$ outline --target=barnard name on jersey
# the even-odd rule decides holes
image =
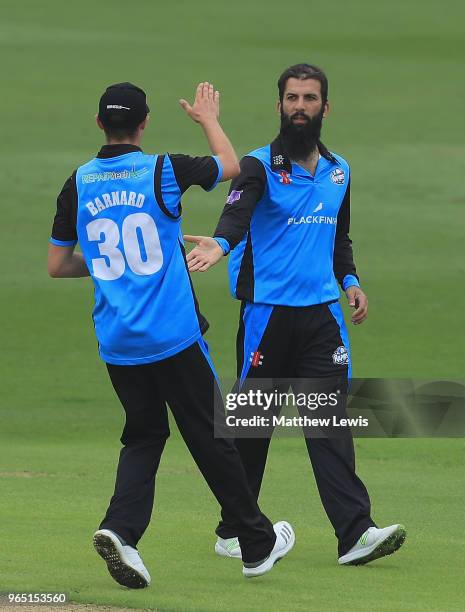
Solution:
[[[138,193],[131,191],[121,190],[123,191],[113,191],[110,193],[104,193],[96,197],[91,201],[86,204],[86,207],[90,212],[92,216],[96,216],[100,212],[110,207],[126,205],[135,207],[140,209],[144,205],[145,197],[144,193]]]

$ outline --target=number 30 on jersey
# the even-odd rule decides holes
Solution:
[[[159,271],[163,263],[163,255],[156,225],[154,219],[146,213],[134,213],[127,216],[122,223],[121,234],[117,224],[111,219],[103,218],[92,221],[86,226],[88,241],[99,241],[98,247],[101,257],[92,259],[93,275],[101,280],[116,280],[124,274],[126,267],[126,262],[132,272],[138,275],[150,275]],[[122,247],[117,246],[122,236]],[[145,253],[141,252],[141,244],[143,246]]]

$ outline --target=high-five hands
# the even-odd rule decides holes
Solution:
[[[345,292],[348,300],[349,306],[355,309],[352,315],[351,319],[352,323],[356,325],[361,323],[367,318],[368,314],[368,300],[365,294],[359,287],[355,286],[349,286]]]
[[[184,235],[184,241],[197,244],[187,256],[188,270],[192,272],[198,271],[202,272],[206,271],[220,260],[223,256],[223,251],[215,239],[209,237],[189,235]]]
[[[229,139],[223,130],[219,122],[219,106],[220,94],[210,82],[201,82],[197,87],[195,94],[195,98],[192,106],[184,99],[178,100],[181,106],[189,117],[200,125],[204,132],[208,142],[211,152],[217,159],[219,170],[219,175],[218,180],[221,182],[227,181],[237,176],[240,172],[240,168],[236,153]]]
[[[184,99],[180,99],[179,102],[181,106],[193,121],[201,124],[209,120],[218,120],[219,116],[219,101],[220,95],[219,91],[215,90],[213,84],[206,82],[201,82],[197,87],[194,102],[192,106]]]

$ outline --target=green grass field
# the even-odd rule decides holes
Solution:
[[[463,173],[465,119],[463,114],[465,49],[463,42],[464,3],[454,0],[438,5],[430,0],[397,0],[384,4],[364,0],[324,3],[234,2],[160,2],[84,1],[69,6],[56,0],[3,0],[0,6],[0,39],[3,72],[1,165],[2,219],[0,466],[0,591],[65,591],[74,602],[174,611],[259,611],[338,610],[369,611],[463,610],[464,586],[463,528],[465,448],[464,439],[361,440],[356,442],[359,473],[371,491],[374,518],[381,524],[404,522],[409,539],[399,554],[361,568],[338,568],[333,533],[321,507],[302,439],[274,439],[261,498],[262,507],[275,519],[288,518],[298,533],[295,551],[270,575],[258,581],[244,581],[238,561],[219,559],[212,553],[218,508],[174,429],[160,468],[153,521],[139,548],[154,580],[151,589],[132,593],[113,582],[91,547],[91,537],[111,496],[123,415],[97,354],[91,319],[92,291],[90,280],[51,280],[46,273],[46,250],[57,193],[71,171],[96,153],[102,141],[93,119],[100,94],[109,83],[131,80],[147,89],[152,115],[145,142],[146,151],[208,153],[200,131],[177,106],[178,97],[191,97],[198,80],[212,80],[222,93],[222,122],[240,154],[270,141],[277,131],[275,79],[286,66],[303,60],[319,64],[329,73],[332,110],[324,128],[324,143],[348,159],[352,167],[352,235],[359,272],[370,301],[370,317],[363,326],[351,330],[355,377],[464,378],[463,229],[465,225]],[[207,338],[220,375],[232,377],[238,304],[228,297],[225,262],[194,280],[199,300],[212,325]],[[193,189],[183,198],[185,233],[211,233],[228,189],[223,184],[212,195]]]

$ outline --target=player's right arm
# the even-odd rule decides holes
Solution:
[[[74,278],[90,276],[89,271],[86,265],[83,255],[80,253],[74,253],[75,246],[57,246],[51,243],[48,252],[48,272],[51,277],[56,278]]]
[[[77,211],[77,204],[76,173],[74,172],[65,182],[61,191],[57,198],[57,207],[54,219],[49,246],[48,257],[48,272],[51,277],[58,278],[72,278],[90,276],[82,254],[74,252],[77,241],[76,221]]]
[[[219,122],[219,100],[220,96],[219,91],[215,90],[212,84],[207,82],[203,82],[198,85],[192,106],[184,99],[179,100],[180,104],[192,120],[200,124],[204,131],[213,155],[217,157],[221,163],[222,173],[219,181],[226,181],[238,175],[240,171],[238,160],[233,147],[229,139],[224,132]]]
[[[256,204],[263,196],[266,186],[266,172],[260,161],[253,156],[246,156],[241,160],[240,165],[241,172],[232,182],[228,197],[213,237],[185,235],[183,239],[196,245],[187,256],[188,267],[191,272],[199,271],[204,272],[216,263],[242,240],[249,229],[251,220]]]

